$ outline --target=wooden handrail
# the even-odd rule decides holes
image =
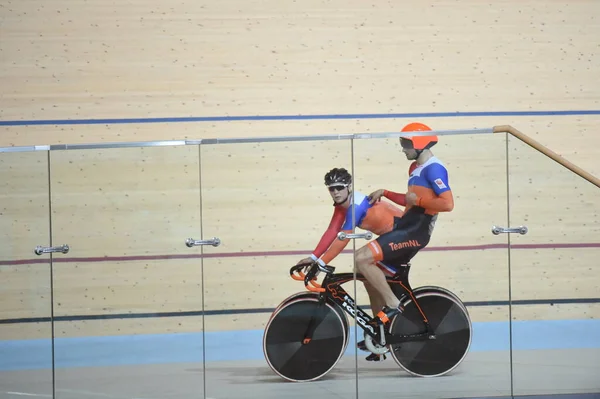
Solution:
[[[565,159],[558,154],[552,151],[540,143],[534,140],[518,130],[509,125],[501,125],[499,126],[494,126],[493,131],[495,133],[508,133],[532,147],[581,177],[600,188],[600,180],[596,177]]]

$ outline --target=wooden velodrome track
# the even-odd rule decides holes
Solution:
[[[1,147],[183,139],[303,136],[395,131],[416,119],[442,130],[512,125],[598,177],[600,57],[598,44],[600,3],[593,1],[415,2],[408,4],[354,1],[126,1],[122,2],[34,0],[0,3]],[[1,210],[0,223],[0,319],[25,319],[50,316],[49,255],[34,256],[33,247],[50,243],[48,214],[52,214],[52,243],[70,245],[70,253],[54,255],[54,315],[59,316],[177,312],[231,309],[270,308],[303,286],[287,277],[288,268],[313,248],[330,218],[330,200],[322,185],[322,175],[333,166],[354,167],[357,189],[367,193],[381,187],[402,191],[408,165],[394,139],[288,142],[164,147],[51,151],[51,211],[48,196],[48,160],[46,152],[0,153]],[[443,285],[470,302],[498,301],[496,306],[473,307],[474,321],[505,321],[508,317],[508,237],[491,235],[491,225],[511,226],[528,225],[529,234],[509,238],[515,246],[510,253],[512,300],[538,300],[598,298],[599,287],[600,204],[597,188],[518,141],[509,140],[507,175],[505,135],[443,137],[433,152],[447,164],[457,204],[453,213],[441,215],[428,251],[421,252],[413,262],[413,284]],[[77,336],[189,331],[201,329],[201,317],[159,317],[58,322],[56,336]],[[586,302],[551,305],[543,302],[512,308],[516,320],[600,318],[600,305]],[[262,328],[268,314],[207,316],[205,330]],[[1,339],[48,337],[48,323],[13,323],[0,325]],[[334,118],[178,121],[171,118],[224,116],[349,115],[356,117]],[[185,247],[185,238],[220,237],[222,246],[204,248],[203,268],[198,256],[203,249]],[[333,262],[340,270],[351,271],[352,256],[346,253]],[[370,118],[368,114],[421,114],[425,115]],[[445,112],[474,112],[463,116],[439,116]],[[367,302],[360,286],[359,303]],[[167,118],[149,124],[145,118]],[[25,121],[58,120],[54,124]]]

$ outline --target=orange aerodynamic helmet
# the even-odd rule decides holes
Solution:
[[[420,151],[433,147],[438,141],[438,137],[435,135],[431,135],[429,136],[421,136],[401,137],[400,141],[403,147],[413,149]],[[424,124],[418,122],[414,122],[407,125],[403,127],[401,131],[404,132],[431,131],[431,128]]]

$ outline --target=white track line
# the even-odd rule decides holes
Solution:
[[[77,394],[83,397],[87,396],[92,397],[97,397],[115,399],[131,399],[132,397],[120,395],[114,395],[98,392],[94,392],[81,390],[61,389],[56,389],[57,393],[60,392]],[[133,399],[146,399],[144,398],[136,397]]]
[[[83,391],[66,389],[60,389],[56,391],[59,391],[71,393],[76,393],[90,396],[94,396],[107,398],[120,399],[128,399],[122,396],[117,396],[96,392]],[[39,394],[23,392],[18,392],[6,391],[5,393],[9,395],[19,396],[36,397],[43,397],[50,398],[53,396],[49,394]],[[130,399],[146,399],[142,398],[136,397]],[[211,398],[207,397],[206,399],[214,399],[216,398]]]

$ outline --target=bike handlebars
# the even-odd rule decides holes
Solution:
[[[335,268],[331,266],[322,266],[316,262],[312,262],[308,263],[304,263],[293,266],[290,270],[290,275],[292,279],[299,281],[304,281],[305,286],[309,291],[318,292],[324,292],[325,290],[321,285],[316,282],[317,276],[319,272],[324,272],[330,274],[334,272]],[[308,266],[310,266],[306,274],[302,271]]]

